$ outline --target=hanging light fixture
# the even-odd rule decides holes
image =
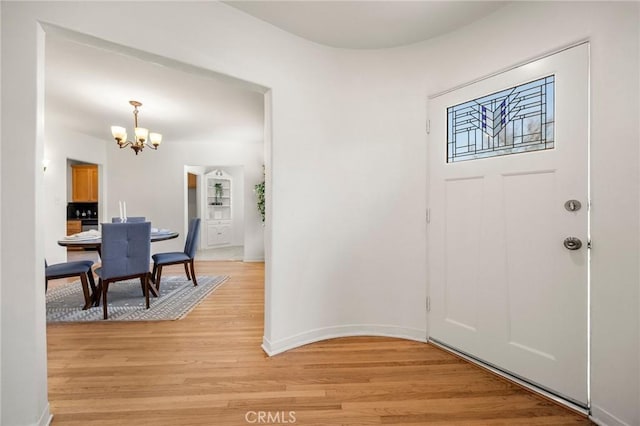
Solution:
[[[162,140],[162,135],[158,133],[150,133],[147,128],[138,127],[138,107],[142,106],[142,103],[134,100],[128,101],[134,108],[133,112],[134,116],[134,129],[135,137],[133,141],[128,141],[126,129],[120,126],[111,126],[111,131],[120,149],[130,146],[135,151],[136,155],[146,146],[156,151]],[[147,141],[151,141],[150,145]]]

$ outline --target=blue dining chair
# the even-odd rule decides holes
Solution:
[[[57,279],[73,277],[80,277],[85,303],[83,310],[89,309],[93,305],[96,294],[96,288],[93,274],[91,269],[94,262],[90,260],[65,262],[49,265],[45,259],[45,293],[48,289],[48,281]],[[90,285],[91,291],[89,290]]]
[[[127,217],[126,219],[126,223],[138,223],[145,222],[147,218],[143,217]],[[112,217],[112,223],[122,223],[122,221],[120,217]]]
[[[99,276],[97,300],[96,306],[100,304],[100,297],[102,297],[104,319],[108,319],[108,303],[107,296],[109,285],[114,282],[136,278],[140,278],[147,309],[149,308],[149,270],[151,222],[131,223],[102,223],[102,244],[101,253],[102,265],[94,271]]]
[[[184,251],[180,252],[167,252],[154,254],[152,257],[154,263],[151,275],[151,280],[155,285],[158,292],[160,288],[162,271],[163,266],[175,264],[184,264],[185,272],[188,280],[193,280],[194,286],[198,286],[194,266],[194,260],[197,248],[197,243],[199,236],[200,222],[201,218],[193,218],[190,222],[185,244]]]

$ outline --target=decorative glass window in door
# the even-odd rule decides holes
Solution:
[[[447,108],[448,134],[447,141],[448,163],[533,151],[552,149],[554,145],[554,75],[507,89]]]

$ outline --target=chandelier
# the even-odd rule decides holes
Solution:
[[[127,140],[127,133],[125,127],[115,126],[111,126],[111,131],[120,149],[130,146],[134,150],[136,155],[146,146],[156,151],[162,140],[162,135],[158,133],[150,133],[147,128],[138,127],[138,107],[142,106],[142,103],[134,100],[128,101],[134,108],[133,112],[134,116],[134,129],[135,137],[133,141]],[[151,144],[146,141],[150,140]]]

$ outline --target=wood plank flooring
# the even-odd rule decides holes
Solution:
[[[550,425],[591,424],[587,419],[428,344],[389,338],[367,337],[344,338],[315,343],[269,358],[260,347],[263,333],[264,265],[260,263],[224,262],[196,262],[196,271],[201,275],[228,275],[232,278],[214,292],[183,320],[163,322],[53,324],[48,326],[48,359],[49,399],[54,416],[53,425],[152,425],[157,426],[278,424],[321,425],[413,424],[446,425]],[[183,274],[182,266],[166,268],[166,274]]]

